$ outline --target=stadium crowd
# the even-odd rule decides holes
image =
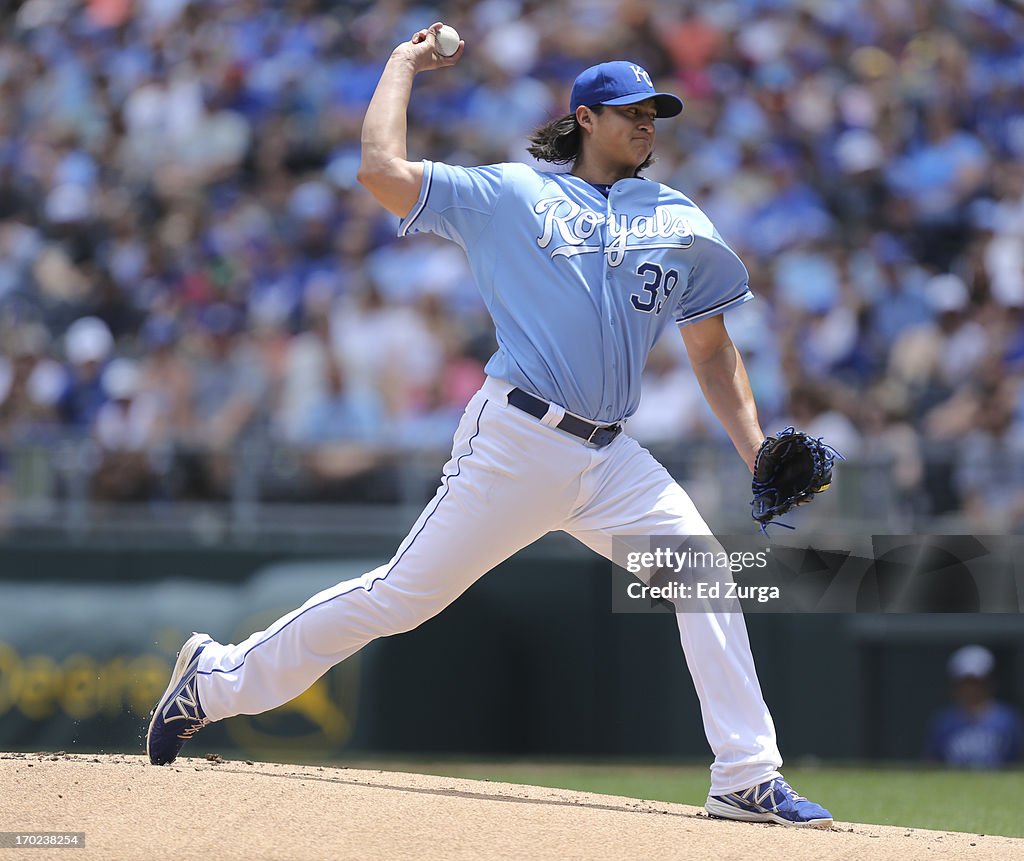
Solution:
[[[362,115],[391,48],[434,19],[455,24],[468,45],[459,67],[419,77],[411,110],[409,154],[466,164],[525,159],[531,129],[564,111],[573,77],[590,63],[619,57],[639,62],[687,104],[681,119],[659,124],[656,162],[646,174],[689,193],[744,260],[759,300],[731,313],[727,325],[744,352],[766,429],[792,423],[824,436],[850,458],[888,461],[900,504],[913,516],[959,511],[990,533],[1024,526],[1024,88],[1024,12],[998,0],[738,0],[704,3],[657,0],[462,0],[427,9],[406,0],[355,2],[220,0],[29,0],[0,12],[0,475],[9,477],[19,448],[78,438],[93,440],[95,495],[115,499],[224,494],[240,444],[256,439],[303,453],[303,469],[338,481],[371,469],[385,450],[444,447],[493,347],[493,333],[458,247],[430,238],[396,240],[396,223],[355,183]],[[629,430],[645,443],[668,447],[721,436],[689,373],[679,337],[659,344],[646,371],[645,396]]]

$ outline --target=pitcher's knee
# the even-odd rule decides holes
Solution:
[[[439,596],[415,594],[393,589],[380,589],[379,586],[366,594],[362,603],[361,616],[371,621],[379,636],[389,636],[404,633],[414,629],[442,611],[453,600]]]
[[[418,571],[404,564],[399,567],[382,566],[360,577],[357,589],[351,589],[352,582],[343,591],[349,625],[364,626],[376,636],[389,636],[410,631],[439,613],[457,598],[461,590],[440,586],[437,575],[430,571]]]

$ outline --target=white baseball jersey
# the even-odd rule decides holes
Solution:
[[[476,281],[495,324],[499,347],[485,371],[593,421],[612,423],[632,415],[639,403],[641,374],[653,344],[671,321],[680,326],[717,315],[752,298],[746,269],[701,210],[684,195],[664,185],[638,178],[617,181],[606,197],[591,184],[571,174],[540,172],[520,163],[467,168],[425,161],[420,198],[400,227],[400,235],[428,231],[459,243],[465,250]]]

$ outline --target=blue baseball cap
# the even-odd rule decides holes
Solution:
[[[580,105],[590,106],[598,104],[607,105],[623,105],[632,104],[651,98],[655,100],[656,116],[660,118],[677,116],[682,110],[684,105],[677,96],[669,93],[656,92],[649,73],[638,64],[626,61],[612,61],[593,66],[585,70],[576,78],[571,93],[571,112],[575,112]]]

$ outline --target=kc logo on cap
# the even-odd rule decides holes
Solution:
[[[649,88],[653,89],[653,84],[649,74],[646,70],[639,66],[631,63],[631,68],[636,76],[637,81],[644,81]]]
[[[608,105],[622,105],[631,104],[653,98],[655,102],[657,117],[670,117],[678,115],[684,106],[681,100],[673,94],[655,91],[650,74],[639,64],[623,61],[611,61],[587,68],[577,77],[572,89],[570,110],[574,113],[579,106]]]

